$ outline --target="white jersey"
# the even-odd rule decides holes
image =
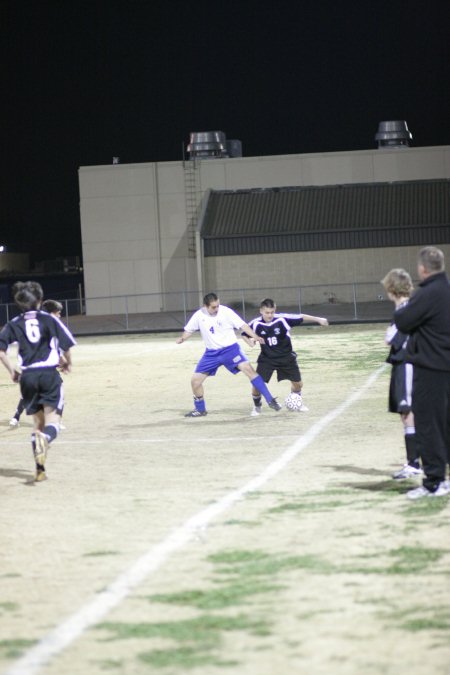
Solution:
[[[199,330],[204,341],[207,349],[215,350],[224,348],[236,343],[236,335],[234,331],[241,328],[245,322],[243,319],[230,308],[223,305],[219,305],[218,313],[212,317],[207,311],[205,306],[195,312],[184,328],[186,332],[192,333]]]

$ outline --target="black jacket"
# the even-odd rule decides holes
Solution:
[[[419,284],[418,288],[413,294],[408,304],[396,310],[394,314],[394,321],[400,331],[411,334],[407,347],[406,360],[418,366],[433,370],[450,371],[450,288],[449,281],[445,272],[441,272],[430,276]]]

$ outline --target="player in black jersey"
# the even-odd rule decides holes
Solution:
[[[328,326],[328,319],[304,314],[276,313],[276,303],[271,298],[265,298],[260,305],[261,315],[249,322],[249,325],[257,335],[264,338],[264,344],[260,344],[261,350],[257,360],[257,372],[267,384],[276,370],[278,382],[285,379],[291,381],[291,392],[300,394],[303,384],[297,360],[297,356],[293,349],[290,334],[290,328],[301,325],[305,321],[314,322],[324,326]],[[260,415],[262,409],[261,404],[261,397],[256,389],[252,388],[253,405],[252,416]],[[243,333],[244,340],[253,347],[254,341]],[[307,410],[306,406],[302,405],[303,410]]]
[[[47,299],[42,303],[41,308],[44,311],[60,319],[63,306],[60,302],[52,299]],[[14,429],[18,427],[20,418],[25,409],[23,398],[20,398],[15,412],[9,423],[10,428]],[[60,430],[65,428],[60,420]],[[61,418],[62,416],[63,409],[58,410]],[[60,365],[62,365],[64,357],[61,356],[61,361]]]
[[[16,283],[13,288],[13,297],[22,313],[7,323],[0,332],[0,360],[8,371],[14,383],[20,380],[21,393],[27,414],[33,415],[34,427],[31,438],[32,448],[36,464],[35,481],[46,480],[45,465],[48,446],[57,437],[59,430],[60,416],[58,412],[63,406],[62,378],[57,370],[58,366],[63,372],[71,372],[71,357],[70,350],[75,344],[74,338],[61,321],[40,309],[43,297],[42,288],[38,282],[29,281]],[[13,343],[17,343],[21,374],[15,370],[6,353],[8,346]],[[65,356],[61,364],[60,351]]]
[[[412,411],[413,376],[413,365],[406,362],[406,351],[408,339],[408,335],[400,331],[393,320],[385,334],[385,342],[390,348],[389,354],[386,360],[392,365],[389,391],[388,412],[400,414],[403,426],[406,451],[406,462],[401,469],[391,476],[396,480],[400,480],[418,477],[423,474],[420,463],[420,456],[416,440],[414,415]],[[394,268],[386,275],[381,282],[390,300],[394,302],[396,309],[405,306],[408,302],[413,290],[413,284],[409,273],[401,268]]]

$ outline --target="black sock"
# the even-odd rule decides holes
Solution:
[[[415,468],[420,468],[420,457],[418,451],[415,434],[405,434],[405,440],[407,460],[409,465]]]
[[[49,424],[44,427],[43,432],[48,438],[50,443],[55,440],[58,434],[58,427],[53,424]]]

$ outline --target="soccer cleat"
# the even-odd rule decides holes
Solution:
[[[184,416],[187,417],[196,417],[205,416],[207,415],[207,411],[199,411],[196,409],[195,409],[190,412],[185,414]]]
[[[254,406],[251,413],[251,416],[256,417],[260,416],[262,412],[262,406]]]
[[[17,428],[19,425],[19,420],[14,417],[9,421],[9,424],[10,428]]]
[[[274,397],[268,404],[270,408],[276,411],[280,411],[282,408],[282,407],[277,401]]]
[[[408,464],[404,464],[401,470],[393,474],[392,477],[395,480],[402,480],[416,477],[420,476],[424,473],[421,468],[417,468]]]
[[[301,406],[299,410],[301,412],[308,412],[309,410],[309,408],[302,402]]]
[[[59,426],[59,430],[66,430],[66,426],[62,423],[60,423]]]
[[[46,461],[48,446],[49,444],[47,436],[43,433],[39,431],[35,431],[35,444],[34,455],[36,463],[44,466]]]
[[[41,482],[47,480],[47,476],[44,469],[37,469],[34,481],[37,482]]]
[[[425,487],[421,486],[412,490],[408,491],[406,495],[408,499],[415,500],[420,499],[424,497],[437,497],[446,496],[450,494],[450,486],[447,481],[442,481],[438,486],[438,488],[433,492],[429,490]]]

